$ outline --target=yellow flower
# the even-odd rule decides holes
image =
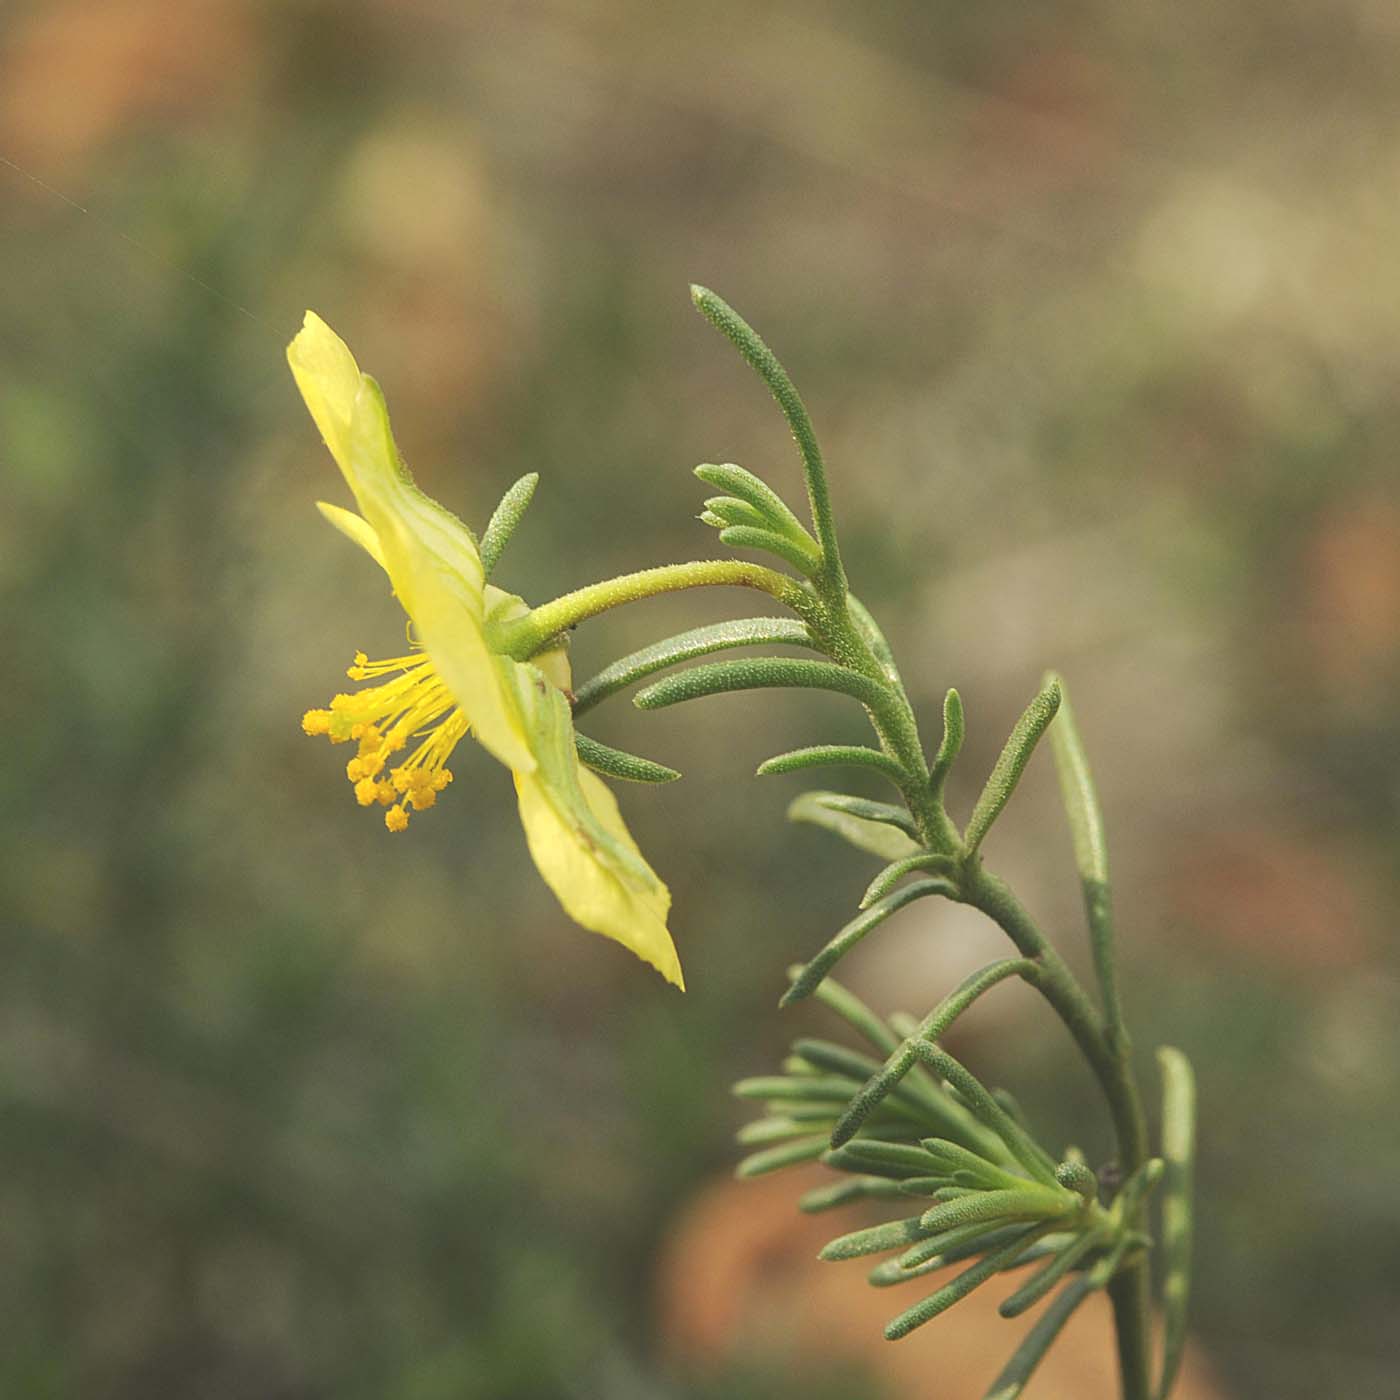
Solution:
[[[359,514],[320,502],[321,513],[382,565],[417,637],[409,654],[377,662],[358,652],[348,676],[377,684],[333,698],[328,709],[307,712],[304,731],[358,744],[346,772],[363,806],[382,805],[390,832],[407,828],[410,812],[430,808],[453,778],[446,761],[468,731],[514,774],[520,816],[532,859],[568,914],[583,926],[621,942],[677,986],[684,987],[678,958],[666,925],[670,894],[636,849],[607,787],[578,763],[569,701],[567,661],[562,650],[524,663],[491,648],[489,624],[524,612],[522,601],[486,584],[476,541],[463,523],[416,488],[397,452],[379,385],[361,371],[344,342],[310,311],[287,356],[299,389],[359,508]]]

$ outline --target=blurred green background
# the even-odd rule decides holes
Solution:
[[[691,465],[737,459],[799,496],[794,453],[763,390],[686,301],[691,279],[728,296],[785,356],[824,437],[853,583],[885,623],[932,735],[943,687],[961,687],[971,732],[952,795],[966,805],[1046,665],[1065,673],[1108,806],[1134,1039],[1183,1044],[1202,1078],[1198,1340],[1221,1395],[1289,1400],[1397,1395],[1400,990],[1393,956],[1400,833],[1400,85],[1400,11],[1388,0],[1024,4],[464,3],[10,0],[0,15],[0,624],[6,657],[0,790],[0,1395],[21,1397],[389,1397],[393,1400],[899,1396],[879,1342],[841,1354],[772,1326],[757,1342],[696,1321],[717,1300],[684,1222],[702,1192],[734,1212],[736,1239],[787,1227],[719,1187],[735,1157],[730,1080],[770,1065],[820,1014],[774,1011],[785,965],[823,943],[874,871],[855,853],[781,819],[798,780],[747,778],[775,750],[862,734],[845,701],[754,694],[644,717],[613,701],[592,732],[684,769],[684,786],[622,793],[630,826],[675,895],[673,925],[692,990],[682,999],[618,947],[569,926],[529,866],[505,773],[466,751],[444,802],[397,839],[349,799],[339,755],[299,734],[301,710],[326,703],[354,649],[390,655],[403,623],[377,572],[315,516],[314,498],[344,499],[282,360],[305,305],[323,313],[385,386],[402,446],[425,488],[477,524],[522,471],[544,479],[499,580],[536,601],[610,572],[714,552]],[[1029,1103],[1049,1134],[1107,1152],[1103,1113],[1063,1034],[1031,1000],[1009,992],[970,1018],[958,1050]],[[876,1005],[920,1012],[998,943],[972,920],[926,902],[863,948],[846,975]],[[1049,764],[1038,758],[986,853],[1082,963],[1077,894]],[[648,603],[578,633],[575,675],[673,629],[755,608],[715,593]],[[740,1259],[738,1277],[798,1310],[821,1265]],[[915,1337],[934,1392],[953,1320]],[[1008,1323],[979,1371],[989,1381],[1022,1328]]]

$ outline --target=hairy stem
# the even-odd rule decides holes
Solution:
[[[1025,956],[1034,960],[1043,970],[1036,984],[1063,1021],[1090,1064],[1108,1103],[1116,1136],[1120,1171],[1128,1178],[1148,1160],[1148,1141],[1145,1117],[1130,1058],[1126,1035],[1107,1035],[1087,994],[1008,886],[979,866],[965,884],[964,899],[999,924]],[[1122,1270],[1108,1287],[1114,1310],[1123,1400],[1148,1400],[1150,1347],[1148,1274],[1145,1256]],[[1135,1229],[1138,1219],[1125,1223]]]
[[[813,601],[797,580],[760,564],[736,560],[710,560],[662,566],[619,576],[572,591],[498,626],[494,640],[501,650],[519,660],[525,660],[545,648],[554,637],[587,619],[618,606],[667,593],[708,586],[737,586],[761,590],[793,609],[800,617],[812,611]]]

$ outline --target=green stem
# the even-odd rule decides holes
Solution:
[[[699,285],[691,285],[691,297],[698,310],[729,339],[761,377],[780,406],[799,449],[817,538],[823,556],[819,575],[823,597],[843,612],[846,607],[847,583],[840,555],[822,454],[809,414],[792,380],[769,346],[733,308],[715,293]]]
[[[662,566],[619,576],[567,593],[495,628],[493,645],[518,660],[526,660],[546,647],[551,640],[578,623],[618,606],[667,593],[705,586],[733,586],[753,588],[765,592],[803,616],[811,612],[814,601],[798,581],[760,564],[736,560],[712,560]]]
[[[1042,970],[1036,985],[1062,1019],[1088,1061],[1107,1099],[1115,1130],[1120,1170],[1126,1179],[1139,1169],[1148,1158],[1148,1140],[1145,1117],[1124,1034],[1107,1035],[1089,998],[1073,974],[1006,884],[978,866],[965,882],[964,899],[1000,925],[1024,956],[1035,960]],[[1108,1285],[1114,1311],[1123,1400],[1149,1400],[1149,1293],[1146,1257],[1129,1264]],[[1140,1223],[1140,1209],[1124,1226],[1136,1229]]]

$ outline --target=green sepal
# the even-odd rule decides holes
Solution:
[[[898,782],[903,776],[903,770],[897,761],[880,751],[863,746],[843,745],[818,745],[792,750],[775,756],[761,763],[756,771],[759,776],[782,774],[822,766],[847,766],[871,769]]]
[[[736,1177],[746,1179],[769,1173],[793,1165],[814,1160],[821,1156],[826,1146],[825,1135],[820,1134],[802,1138],[751,1154],[740,1161],[735,1170]]]
[[[788,658],[760,657],[696,666],[653,683],[638,693],[632,702],[640,709],[653,710],[713,695],[757,689],[783,688],[820,689],[847,695],[869,706],[879,706],[887,697],[888,691],[882,683],[834,663]]]
[[[626,781],[654,784],[666,783],[677,780],[682,776],[679,771],[647,759],[606,745],[576,732],[575,745],[579,760],[595,772]]]
[[[818,826],[840,837],[857,848],[888,861],[906,858],[921,852],[918,844],[900,831],[885,824],[856,817],[829,807],[821,800],[831,794],[815,792],[800,795],[787,807],[788,820]]]
[[[891,1341],[900,1339],[956,1303],[1018,1258],[1044,1230],[1041,1226],[1030,1226],[1007,1244],[990,1253],[941,1288],[895,1318],[885,1328],[885,1337]]]
[[[895,913],[917,900],[934,895],[952,896],[956,891],[947,880],[928,878],[900,888],[875,905],[859,914],[842,928],[807,964],[780,1000],[779,1007],[785,1007],[810,995],[837,962],[876,928]]]
[[[532,472],[521,477],[505,493],[491,516],[480,542],[479,553],[484,577],[488,578],[528,508],[539,480],[539,474]]]
[[[905,875],[919,871],[929,871],[950,875],[956,870],[956,862],[953,857],[942,853],[922,852],[916,855],[892,862],[871,881],[861,899],[858,908],[865,909],[886,895]]]
[[[716,623],[693,629],[634,652],[612,663],[578,688],[575,694],[574,713],[576,717],[597,704],[645,677],[670,666],[721,650],[756,645],[785,645],[816,649],[816,644],[805,626],[794,619],[761,617]]]
[[[1026,709],[1014,727],[975,806],[963,838],[969,855],[975,853],[1014,790],[1036,745],[1055,715],[1060,703],[1059,682],[1052,678]]]
[[[1162,1247],[1165,1264],[1162,1299],[1165,1327],[1161,1372],[1155,1400],[1167,1400],[1176,1378],[1184,1347],[1189,1298],[1193,1240],[1193,1188],[1195,1145],[1195,1081],[1190,1062],[1180,1050],[1163,1046],[1156,1052],[1163,1085],[1162,1144],[1165,1166],[1162,1200]]]

